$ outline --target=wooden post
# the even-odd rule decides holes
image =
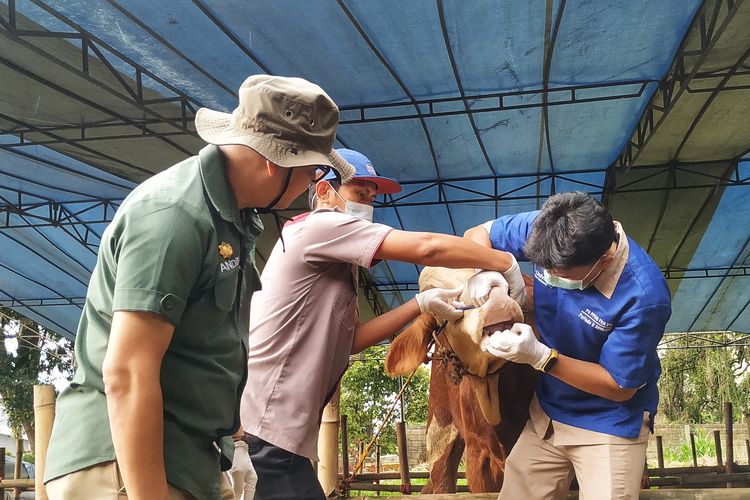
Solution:
[[[23,460],[23,438],[16,438],[15,458],[14,471],[14,475],[13,479],[21,479],[21,471]],[[15,487],[14,490],[13,498],[17,500],[20,499],[22,489]]]
[[[693,462],[693,466],[696,467],[698,466],[697,460],[697,456],[695,440],[695,436],[693,432],[691,432],[690,435],[690,439],[691,451]]]
[[[405,422],[399,422],[396,424],[398,453],[399,459],[399,466],[401,482],[401,493],[408,496],[411,492],[410,476],[407,447],[406,434],[406,426]]]
[[[340,396],[340,390],[337,388],[329,403],[324,408],[319,432],[318,447],[318,453],[319,459],[317,473],[318,478],[324,493],[327,497],[335,491],[338,485],[338,443]]]
[[[380,475],[381,471],[381,445],[377,443],[376,448],[376,474]],[[380,484],[380,480],[379,478],[375,480],[375,484]],[[379,489],[375,495],[380,496],[380,490]]]
[[[713,433],[716,451],[717,466],[721,467],[723,466],[722,457],[721,444],[720,435],[720,431],[716,430]]]
[[[34,386],[35,441],[35,498],[38,500],[48,500],[46,489],[43,481],[45,469],[46,457],[53,426],[55,411],[55,393],[54,386],[47,384]]]
[[[6,451],[4,447],[0,447],[0,481],[6,479],[5,477],[6,455],[5,456]],[[4,500],[5,496],[5,492],[4,488],[0,485],[0,499]]]
[[[746,446],[746,450],[748,462],[749,466],[750,464],[750,439],[746,439],[745,442]]]
[[[734,458],[733,435],[733,406],[731,402],[724,402],[724,418],[726,437],[726,453],[725,470],[727,474],[734,472]]]
[[[347,417],[347,415],[341,415],[341,431],[342,461],[343,477],[346,478],[349,476],[349,467],[348,444]]]
[[[658,467],[661,469],[665,468],[664,467],[663,444],[663,439],[661,435],[656,436],[657,454]]]

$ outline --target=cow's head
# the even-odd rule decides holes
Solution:
[[[454,322],[448,322],[444,330],[440,334],[442,345],[451,349],[468,373],[467,377],[475,390],[483,413],[488,422],[494,425],[500,422],[498,391],[499,370],[505,362],[482,350],[480,346],[482,339],[496,331],[510,328],[514,322],[524,322],[524,315],[519,305],[507,295],[507,287],[494,287],[489,298],[481,307],[465,311],[463,318]],[[431,314],[427,313],[422,315],[408,328],[396,338],[389,348],[385,363],[386,372],[392,376],[401,375],[412,371],[425,360],[433,332],[438,326],[437,320]],[[420,275],[420,290],[435,288],[455,288],[463,286],[475,271],[464,269],[451,269],[432,267],[426,267]],[[527,293],[533,292],[529,283],[527,283]],[[462,295],[459,299],[465,302],[467,298]],[[527,303],[533,303],[531,294]]]

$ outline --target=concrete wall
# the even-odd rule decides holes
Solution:
[[[11,454],[15,454],[16,448],[16,440],[12,436],[5,434],[0,433],[0,447],[4,447],[6,450],[6,452],[11,452]],[[27,452],[30,450],[30,446],[27,440],[24,440],[24,451]]]
[[[647,452],[647,460],[650,467],[657,467],[657,456],[656,435],[662,435],[664,449],[680,447],[682,440],[689,443],[689,434],[691,428],[696,435],[701,428],[713,442],[713,430],[719,430],[721,435],[722,455],[723,460],[726,461],[726,437],[723,424],[694,424],[689,426],[687,432],[685,424],[662,424],[656,423],[654,434],[650,436]],[[426,462],[426,453],[425,430],[424,425],[410,424],[407,427],[407,445],[410,466]],[[734,461],[739,464],[748,464],[748,457],[745,442],[748,437],[748,427],[743,423],[734,423]],[[714,465],[716,460],[712,460],[708,465]]]
[[[409,465],[412,467],[418,464],[422,464],[427,462],[425,432],[425,426],[421,424],[407,424],[406,429],[407,449]]]
[[[713,443],[713,430],[720,430],[722,453],[722,460],[726,461],[726,436],[724,424],[659,424],[657,415],[657,423],[654,430],[654,434],[650,436],[647,452],[647,460],[650,467],[657,467],[657,453],[656,436],[661,435],[664,449],[680,447],[683,441],[689,444],[689,434],[691,430],[696,436],[701,429]],[[734,461],[739,464],[748,464],[748,457],[745,441],[748,437],[748,427],[743,423],[735,423],[733,427]],[[715,460],[711,460],[710,465],[716,464]]]

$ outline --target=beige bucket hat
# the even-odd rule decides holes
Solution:
[[[253,75],[245,80],[239,90],[239,106],[230,114],[202,108],[195,115],[195,126],[200,137],[208,143],[216,145],[244,145],[251,148],[273,163],[282,167],[297,167],[314,165],[329,166],[338,172],[343,183],[354,177],[355,169],[333,149],[339,114],[338,107],[322,88],[304,79],[266,75]]]

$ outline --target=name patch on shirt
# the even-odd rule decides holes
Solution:
[[[600,318],[597,314],[586,308],[580,312],[578,317],[588,325],[600,331],[605,332],[610,332],[613,327],[612,323]]]
[[[220,271],[221,273],[235,269],[239,264],[240,257],[238,256],[233,259],[228,260],[220,264]]]

